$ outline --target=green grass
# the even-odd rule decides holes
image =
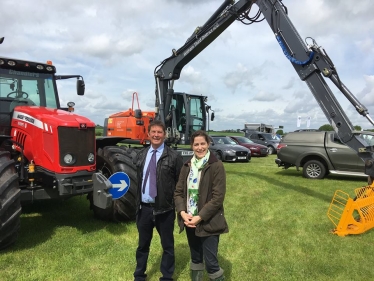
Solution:
[[[365,179],[358,178],[330,176],[323,180],[306,180],[295,169],[283,170],[274,164],[275,154],[265,158],[252,158],[251,163],[225,163],[227,174],[227,193],[225,201],[225,207],[230,233],[221,236],[219,251],[220,266],[225,270],[226,280],[373,280],[374,273],[370,265],[374,235],[374,230],[370,230],[360,235],[341,237],[329,233],[333,225],[326,216],[327,210],[335,191],[340,188],[353,196],[355,188],[365,185]],[[88,208],[89,204],[85,197],[76,197],[66,201],[37,203],[25,207],[21,220],[21,229],[17,244],[0,254],[0,280],[133,280],[132,275],[135,265],[135,251],[137,244],[137,232],[135,223],[113,224],[95,220]],[[174,280],[189,280],[189,255],[185,233],[179,234],[175,227],[176,268]],[[149,281],[155,281],[160,277],[159,268],[161,249],[158,236],[155,231],[148,266]],[[203,280],[208,280],[206,273]]]

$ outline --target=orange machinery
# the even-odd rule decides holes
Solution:
[[[134,91],[132,99],[132,108],[130,108],[126,111],[120,112],[110,115],[107,119],[107,123],[104,129],[104,135],[111,136],[116,136],[128,138],[125,142],[130,143],[142,144],[145,145],[150,143],[148,137],[148,126],[151,121],[155,119],[155,112],[148,111],[142,112],[139,105],[138,94]],[[139,108],[134,110],[134,105],[135,97]]]

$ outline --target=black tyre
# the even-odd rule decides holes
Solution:
[[[370,176],[368,176],[368,185],[372,185],[373,181],[373,178]]]
[[[306,162],[303,167],[303,175],[305,178],[316,179],[321,179],[325,177],[327,173],[326,172],[326,168],[323,163],[317,160],[311,160],[307,162]]]
[[[275,151],[274,147],[270,146],[268,146],[268,155],[272,155]]]
[[[132,161],[133,158],[136,154],[136,150],[131,148],[115,146],[107,146],[109,147],[100,148],[97,152],[97,172],[101,172],[104,176],[108,178],[113,174],[117,172],[124,172],[130,177],[130,187],[126,194],[117,200],[113,200],[112,208],[105,210],[98,208],[93,205],[92,194],[89,194],[88,198],[90,199],[91,205],[91,209],[93,209],[95,217],[103,220],[116,221],[129,221],[135,219],[137,190],[137,177],[136,168]]]
[[[10,159],[10,153],[6,151],[0,151],[0,221],[0,250],[1,250],[13,244],[17,239],[20,226],[20,219],[21,211],[19,182],[17,173],[16,172],[14,164],[14,161]]]
[[[222,152],[218,151],[217,153],[216,151],[216,155],[217,159],[223,161],[223,159]]]
[[[245,162],[249,162],[251,159],[252,155],[250,154],[249,153]]]

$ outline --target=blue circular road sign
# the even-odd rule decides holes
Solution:
[[[118,199],[125,195],[128,190],[129,190],[130,185],[130,181],[129,177],[126,173],[122,172],[117,172],[113,174],[107,179],[112,183],[112,187],[108,190],[111,195],[112,193],[112,198],[114,199]]]

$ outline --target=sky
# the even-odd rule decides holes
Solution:
[[[151,0],[133,1],[71,0],[57,1],[35,0],[1,0],[0,37],[6,37],[0,48],[1,56],[43,62],[51,60],[56,67],[59,75],[78,74],[83,76],[86,86],[85,96],[76,96],[75,81],[63,80],[57,82],[62,106],[71,101],[75,102],[75,113],[88,117],[97,124],[104,125],[104,119],[111,114],[126,110],[132,106],[133,93],[138,92],[140,108],[144,111],[154,111],[155,90],[154,69],[159,63],[171,55],[172,49],[179,49],[192,34],[196,27],[202,26],[223,2],[223,0]],[[284,132],[307,128],[307,119],[310,118],[310,128],[318,128],[328,122],[305,82],[301,81],[291,64],[284,55],[266,21],[248,25],[235,21],[214,41],[183,68],[180,78],[173,83],[175,91],[207,96],[209,104],[215,113],[215,120],[209,123],[210,130],[243,129],[245,123],[264,123],[275,127],[284,126]],[[282,0],[287,9],[289,18],[302,38],[311,37],[324,48],[337,69],[340,79],[359,101],[366,106],[374,119],[374,18],[372,14],[372,0],[351,1],[345,0]],[[326,81],[353,125],[358,125],[365,129],[373,129],[369,121],[360,115],[334,85]],[[253,4],[251,14],[257,12],[258,7]],[[297,126],[297,118],[301,117],[301,124]]]

